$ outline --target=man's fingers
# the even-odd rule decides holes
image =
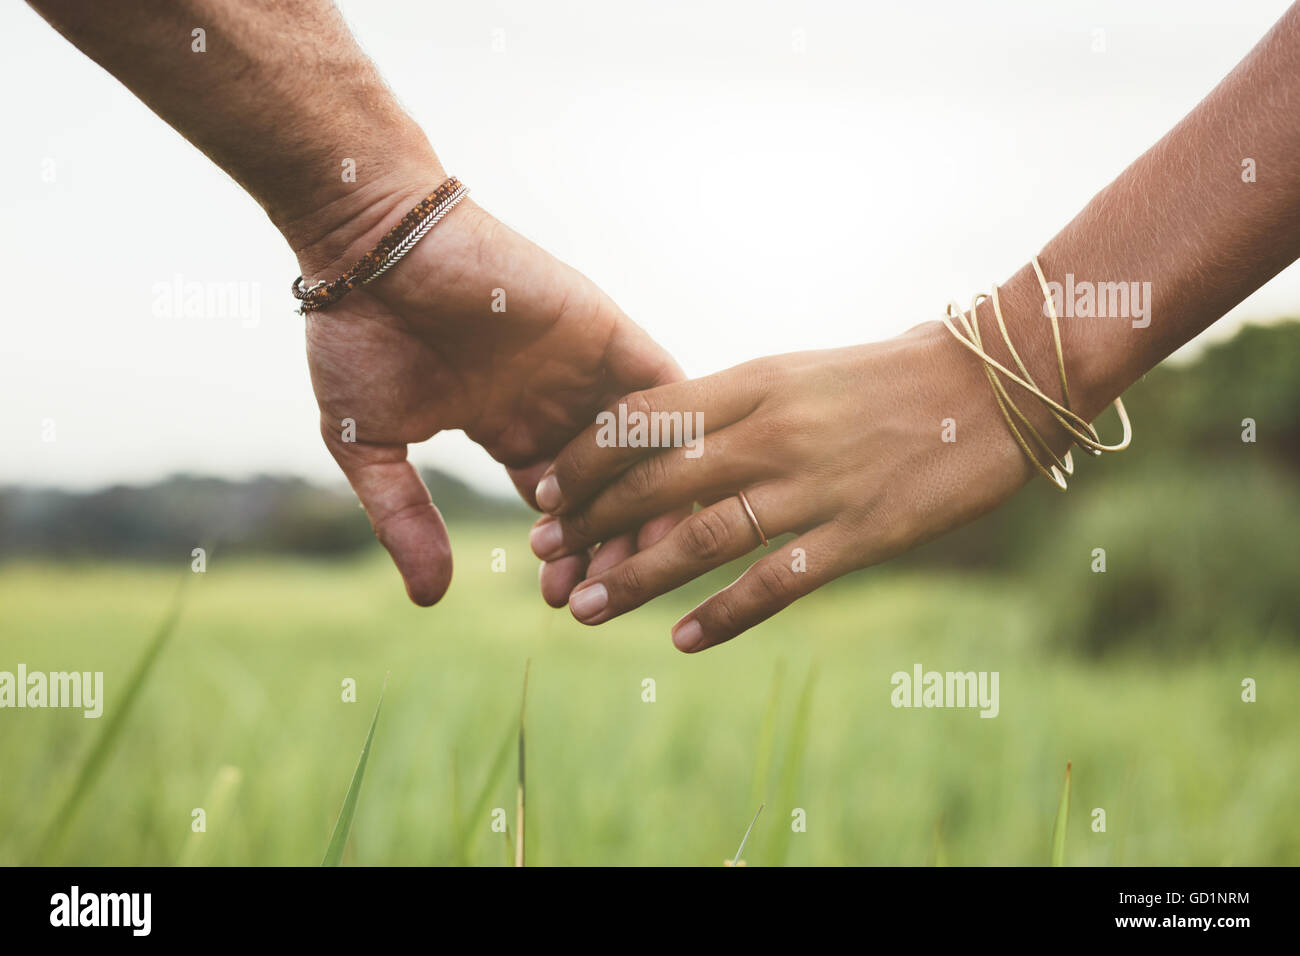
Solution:
[[[684,446],[680,454],[699,457],[707,434],[745,417],[756,405],[760,396],[759,377],[744,365],[704,378],[679,382],[626,395],[602,411],[595,422],[571,441],[556,457],[554,463],[536,487],[536,499],[541,510],[552,514],[565,513],[583,504],[614,477],[639,460],[673,444]]]
[[[604,355],[604,362],[614,386],[611,391],[621,393],[664,385],[684,379],[684,373],[675,360],[636,323],[624,316],[618,323]]]
[[[539,573],[539,582],[543,598],[553,608],[563,607],[577,584],[587,577],[594,577],[631,556],[635,551],[647,549],[657,542],[690,513],[690,509],[683,509],[659,516],[645,523],[635,535],[630,534],[622,535],[597,547],[542,563]]]
[[[539,582],[543,598],[551,607],[559,608],[565,605],[571,592],[579,582],[598,573],[603,568],[627,559],[636,549],[635,535],[625,534],[603,543],[598,547],[590,548],[543,563],[539,572]]]
[[[592,577],[627,559],[637,552],[636,534],[624,534],[611,538],[592,550],[585,577]],[[577,585],[583,578],[573,581],[573,586]]]
[[[619,315],[602,358],[607,375],[606,385],[610,396],[625,395],[641,390],[650,390],[685,380],[685,375],[673,357],[611,302],[609,306]],[[521,495],[541,511],[553,511],[558,506],[562,495],[555,480],[546,481],[551,469],[549,461],[537,476],[529,492],[521,491]],[[523,477],[512,475],[518,483]]]
[[[584,552],[579,554],[570,555],[552,562],[543,562],[539,568],[539,587],[543,598],[547,604],[554,608],[561,608],[567,603],[568,597],[574,586],[585,577],[588,564],[588,554]]]
[[[390,554],[404,582],[408,596],[416,605],[427,606],[436,603],[445,593],[452,577],[452,555],[446,527],[417,471],[407,459],[406,445],[384,445],[341,441],[335,428],[322,426],[322,433],[329,448],[364,507],[375,534]]]
[[[645,550],[657,543],[669,533],[679,523],[689,517],[693,510],[692,506],[685,506],[654,518],[642,525],[637,535],[637,550]]]
[[[694,653],[727,641],[775,614],[796,600],[849,570],[837,557],[841,552],[839,532],[827,523],[767,555],[753,565],[731,585],[709,598],[681,620],[672,631],[673,644],[683,652]]]
[[[568,597],[572,616],[586,624],[599,624],[632,609],[760,546],[759,536],[737,496],[733,496],[683,519],[655,544],[588,578]],[[769,538],[795,529],[806,519],[786,483],[771,483],[745,490]]]
[[[524,502],[535,510],[541,510],[538,506],[535,496],[535,491],[541,478],[552,462],[548,459],[520,468],[506,467],[506,471]]]

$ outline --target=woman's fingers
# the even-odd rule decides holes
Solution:
[[[840,531],[829,523],[820,526],[759,560],[731,585],[709,598],[676,624],[671,635],[674,645],[683,652],[694,653],[727,641],[775,614],[796,600],[851,569],[843,562],[844,549]]]
[[[586,624],[599,624],[632,609],[760,546],[759,535],[738,497],[734,495],[685,518],[655,544],[598,574],[592,574],[569,595],[569,608],[576,619]],[[769,539],[797,528],[809,520],[788,483],[768,483],[745,490],[747,496]]]
[[[676,509],[689,509],[697,501],[713,501],[733,495],[737,489],[768,475],[766,455],[746,433],[742,423],[708,435],[708,454],[695,458],[686,457],[679,449],[670,449],[641,459],[627,468],[583,507],[558,517],[545,516],[536,523],[530,535],[530,545],[539,559],[552,560],[577,552],[620,533],[634,529],[655,516]]]
[[[648,548],[657,542],[690,513],[690,509],[681,509],[654,518],[644,524],[635,535],[628,533],[589,549],[542,563],[539,572],[539,582],[543,598],[553,608],[563,607],[577,584],[588,577],[594,577],[625,560],[638,551]]]
[[[679,446],[684,449],[678,453],[697,460],[701,455],[706,432],[715,432],[749,414],[761,399],[763,376],[752,363],[699,379],[678,382],[652,389],[635,392],[615,402],[556,456],[554,463],[536,487],[535,498],[541,510],[554,514],[566,513],[583,504],[621,472],[643,458],[658,454],[661,448]]]

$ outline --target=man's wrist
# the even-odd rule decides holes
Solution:
[[[303,276],[309,279],[323,278],[340,272],[367,251],[412,208],[448,176],[426,141],[396,156],[358,166],[354,181],[319,186],[301,199],[268,212],[297,257]]]

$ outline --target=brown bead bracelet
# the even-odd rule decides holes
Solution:
[[[303,288],[304,277],[300,276],[293,282],[292,293],[301,303],[299,314],[321,310],[335,303],[353,289],[377,279],[394,265],[457,204],[468,194],[468,188],[455,177],[450,177],[405,215],[376,245],[345,272],[331,281],[322,280],[309,287]]]

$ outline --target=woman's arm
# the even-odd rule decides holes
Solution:
[[[1068,272],[1079,281],[1150,284],[1151,300],[1147,317],[1062,318],[1063,344],[1071,383],[1079,383],[1078,409],[1090,419],[1166,356],[1201,332],[1300,256],[1300,6],[1297,2],[1239,65],[1186,117],[1102,191],[1048,243],[1039,257],[1049,280],[1064,284]],[[1041,308],[1042,295],[1031,267],[1025,266],[1006,283],[1004,297],[1018,318],[1014,339],[1032,344],[1041,381],[1053,381],[1054,354]],[[1069,148],[1049,141],[1047,147]]]
[[[886,559],[996,507],[1035,473],[999,415],[980,360],[961,347],[940,323],[928,323],[894,340],[868,346],[759,360],[704,379],[631,395],[620,401],[629,411],[702,414],[706,433],[699,457],[651,448],[607,447],[595,425],[564,449],[537,489],[537,499],[547,513],[532,532],[534,551],[546,561],[574,553],[672,507],[695,501],[712,502],[637,555],[615,563],[592,561],[599,569],[570,594],[543,572],[543,594],[588,624],[601,623],[752,549],[759,537],[736,492],[744,490],[768,538],[794,531],[800,536],[756,562],[740,579],[696,608],[673,628],[676,646],[691,652],[728,640],[834,577]],[[1198,108],[1104,189],[1039,255],[1049,281],[1060,284],[1061,334],[1073,408],[1090,421],[1134,381],[1300,255],[1300,5],[1296,5]],[[1041,388],[1059,401],[1055,351],[1037,277],[1027,264],[1002,287],[1001,299],[1012,339]],[[1039,403],[1016,391],[1013,397],[1059,453],[1069,440]],[[990,355],[1011,367],[987,301],[978,311]],[[943,441],[943,420],[955,419],[957,441]]]

